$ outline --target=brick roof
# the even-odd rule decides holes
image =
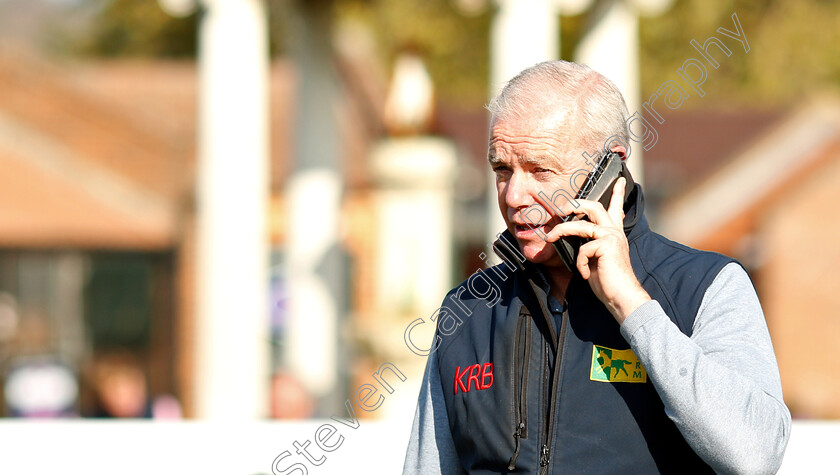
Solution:
[[[840,99],[832,96],[821,96],[805,101],[743,147],[723,164],[715,168],[713,172],[695,181],[695,185],[679,194],[660,214],[663,233],[676,240],[692,246],[732,253],[740,239],[754,231],[760,219],[773,209],[774,203],[805,180],[840,158]]]
[[[715,171],[730,161],[749,144],[780,120],[788,111],[784,109],[762,110],[682,110],[661,112],[665,123],[658,124],[650,117],[645,117],[655,128],[658,134],[658,141],[652,149],[644,152],[644,177],[646,188],[661,201],[671,200],[686,190],[695,186]]]
[[[0,48],[0,164],[17,173],[0,175],[0,187],[16,206],[16,211],[0,211],[0,245],[13,246],[171,247],[177,238],[180,212],[191,207],[194,181],[198,81],[196,65],[193,61],[135,60],[108,60],[56,63],[17,49]],[[339,108],[343,170],[348,188],[367,185],[367,148],[382,132],[378,109],[385,86],[356,58],[337,58],[336,66],[345,88]],[[276,59],[270,67],[270,168],[272,189],[282,188],[288,175],[293,151],[296,71],[290,62]],[[26,177],[27,187],[12,183],[15,176]]]
[[[71,68],[59,67],[18,50],[0,49],[0,162],[5,170],[15,172],[0,174],[0,186],[3,190],[5,209],[0,214],[0,242],[7,246],[165,247],[171,243],[174,235],[174,207],[187,189],[187,149],[161,131],[112,106],[107,97],[75,78]]]

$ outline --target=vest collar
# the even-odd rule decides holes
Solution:
[[[639,184],[634,184],[634,188],[625,202],[624,210],[625,216],[623,224],[625,233],[628,237],[628,241],[633,241],[650,230],[647,220],[644,214],[645,206],[645,201],[642,189]]]

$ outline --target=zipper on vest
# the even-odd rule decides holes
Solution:
[[[566,305],[563,311],[557,345],[557,351],[554,364],[554,368],[551,376],[549,394],[547,431],[543,432],[543,443],[540,455],[540,473],[548,473],[550,461],[550,443],[549,439],[554,430],[554,425],[556,400],[560,391],[560,373],[562,362],[564,344],[566,329],[568,325],[568,310]],[[546,349],[546,362],[549,355]]]
[[[546,388],[550,394],[552,384],[550,379],[549,364],[550,353],[549,346],[543,338],[542,342],[543,354],[542,374],[543,380],[546,386],[541,395],[542,407],[546,409],[546,419],[550,418],[551,409],[548,403],[547,393]],[[547,468],[548,460],[548,447],[547,442],[548,438],[547,423],[544,419],[541,429],[540,439],[542,443],[540,453],[540,473],[544,473]]]
[[[529,318],[526,318],[525,325],[524,360],[522,378],[522,382],[520,390],[520,406],[521,422],[523,423],[521,433],[521,438],[527,438],[527,403],[528,399],[527,394],[530,361],[531,345],[531,319],[529,314]]]
[[[520,451],[520,439],[527,438],[527,386],[530,355],[530,313],[523,307],[519,315],[516,330],[516,338],[514,342],[514,364],[513,377],[514,395],[517,407],[515,430],[513,436],[515,440],[515,450],[509,462],[508,470],[513,471]],[[517,369],[521,372],[518,378],[516,373]]]
[[[541,473],[547,473],[547,468],[549,461],[549,456],[550,450],[547,445],[543,445],[540,454],[540,463],[541,469]]]
[[[515,450],[511,458],[508,466],[508,470],[511,471],[515,470],[516,466],[516,461],[518,457],[521,445],[520,441],[521,433],[525,426],[525,423],[520,422],[517,428],[515,433],[513,435],[515,439]]]

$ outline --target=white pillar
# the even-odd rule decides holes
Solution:
[[[436,307],[429,308],[430,302],[436,305],[451,287],[452,257],[452,211],[453,195],[452,178],[457,162],[456,148],[450,140],[436,137],[421,136],[385,139],[372,150],[371,168],[376,185],[374,208],[378,228],[372,231],[378,247],[374,299],[376,311],[384,313],[383,317],[397,317],[413,319],[419,314],[429,312]]]
[[[556,0],[496,0],[498,10],[493,20],[491,36],[491,95],[495,95],[507,81],[524,69],[542,61],[557,59],[559,44],[559,21]]]
[[[498,9],[493,20],[491,32],[491,64],[490,95],[494,96],[501,90],[505,83],[524,69],[542,61],[558,59],[559,46],[559,22],[557,0],[496,0]],[[504,230],[505,226],[498,208],[495,186],[495,178],[488,172],[489,189],[487,198],[488,214],[487,244],[488,248],[496,238],[496,234]],[[489,256],[496,257],[491,251]]]
[[[673,0],[612,0],[602,4],[602,10],[596,12],[596,20],[579,44],[576,54],[576,61],[585,63],[614,82],[624,96],[630,115],[638,111],[642,114],[640,97],[639,38],[638,18],[642,14],[650,16],[660,13],[669,7]],[[628,166],[636,182],[643,183],[643,146],[634,142]]]
[[[197,210],[196,339],[195,411],[199,418],[237,420],[255,419],[267,416],[269,345],[267,311],[267,275],[268,129],[267,90],[268,58],[265,2],[261,0],[204,0],[205,9],[199,31],[199,126]]]
[[[338,373],[338,319],[341,308],[340,297],[330,279],[341,279],[341,266],[336,261],[338,245],[340,203],[342,188],[340,176],[335,170],[315,168],[296,171],[287,186],[287,207],[289,219],[287,257],[287,278],[289,293],[289,310],[290,322],[284,358],[292,372],[314,397],[323,398],[336,389]],[[334,402],[326,402],[327,407]]]
[[[289,328],[284,351],[284,363],[316,399],[321,412],[331,413],[343,409],[344,390],[339,378],[339,360],[343,348],[339,336],[339,321],[344,311],[346,288],[342,251],[339,245],[340,231],[339,226],[343,185],[340,163],[341,154],[337,110],[339,99],[338,79],[332,65],[331,20],[332,0],[298,0],[290,3],[293,29],[288,36],[298,70],[298,89],[295,120],[295,160],[287,183],[288,235],[286,267],[289,301]]]
[[[383,139],[371,152],[371,169],[375,187],[371,208],[374,214],[376,227],[370,231],[372,242],[376,245],[373,311],[377,318],[373,326],[365,331],[380,357],[397,365],[408,377],[405,387],[390,395],[381,415],[382,419],[403,418],[414,411],[425,360],[406,350],[405,342],[401,341],[395,346],[394,331],[404,330],[409,323],[419,317],[428,318],[440,304],[441,299],[452,286],[453,179],[457,165],[457,150],[451,140],[439,137],[416,136]],[[411,340],[421,347],[427,347],[433,339],[435,325],[419,325],[412,331]]]
[[[586,64],[611,80],[621,90],[631,116],[640,107],[639,96],[638,17],[635,11],[623,0],[615,0],[605,7],[592,27],[580,42],[576,54],[576,61]],[[635,182],[642,183],[642,144],[631,143],[631,155],[628,165]]]

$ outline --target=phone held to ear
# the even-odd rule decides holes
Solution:
[[[624,201],[626,201],[633,189],[633,180],[625,163],[618,154],[611,152],[601,157],[596,167],[589,174],[575,197],[575,200],[583,199],[600,202],[608,210],[614,186],[619,177],[625,177],[626,181]],[[575,275],[579,275],[576,265],[579,249],[582,244],[589,241],[589,239],[576,236],[564,236],[553,244],[568,269]],[[583,219],[589,221],[585,215],[569,214],[563,218],[562,222],[568,222]]]

